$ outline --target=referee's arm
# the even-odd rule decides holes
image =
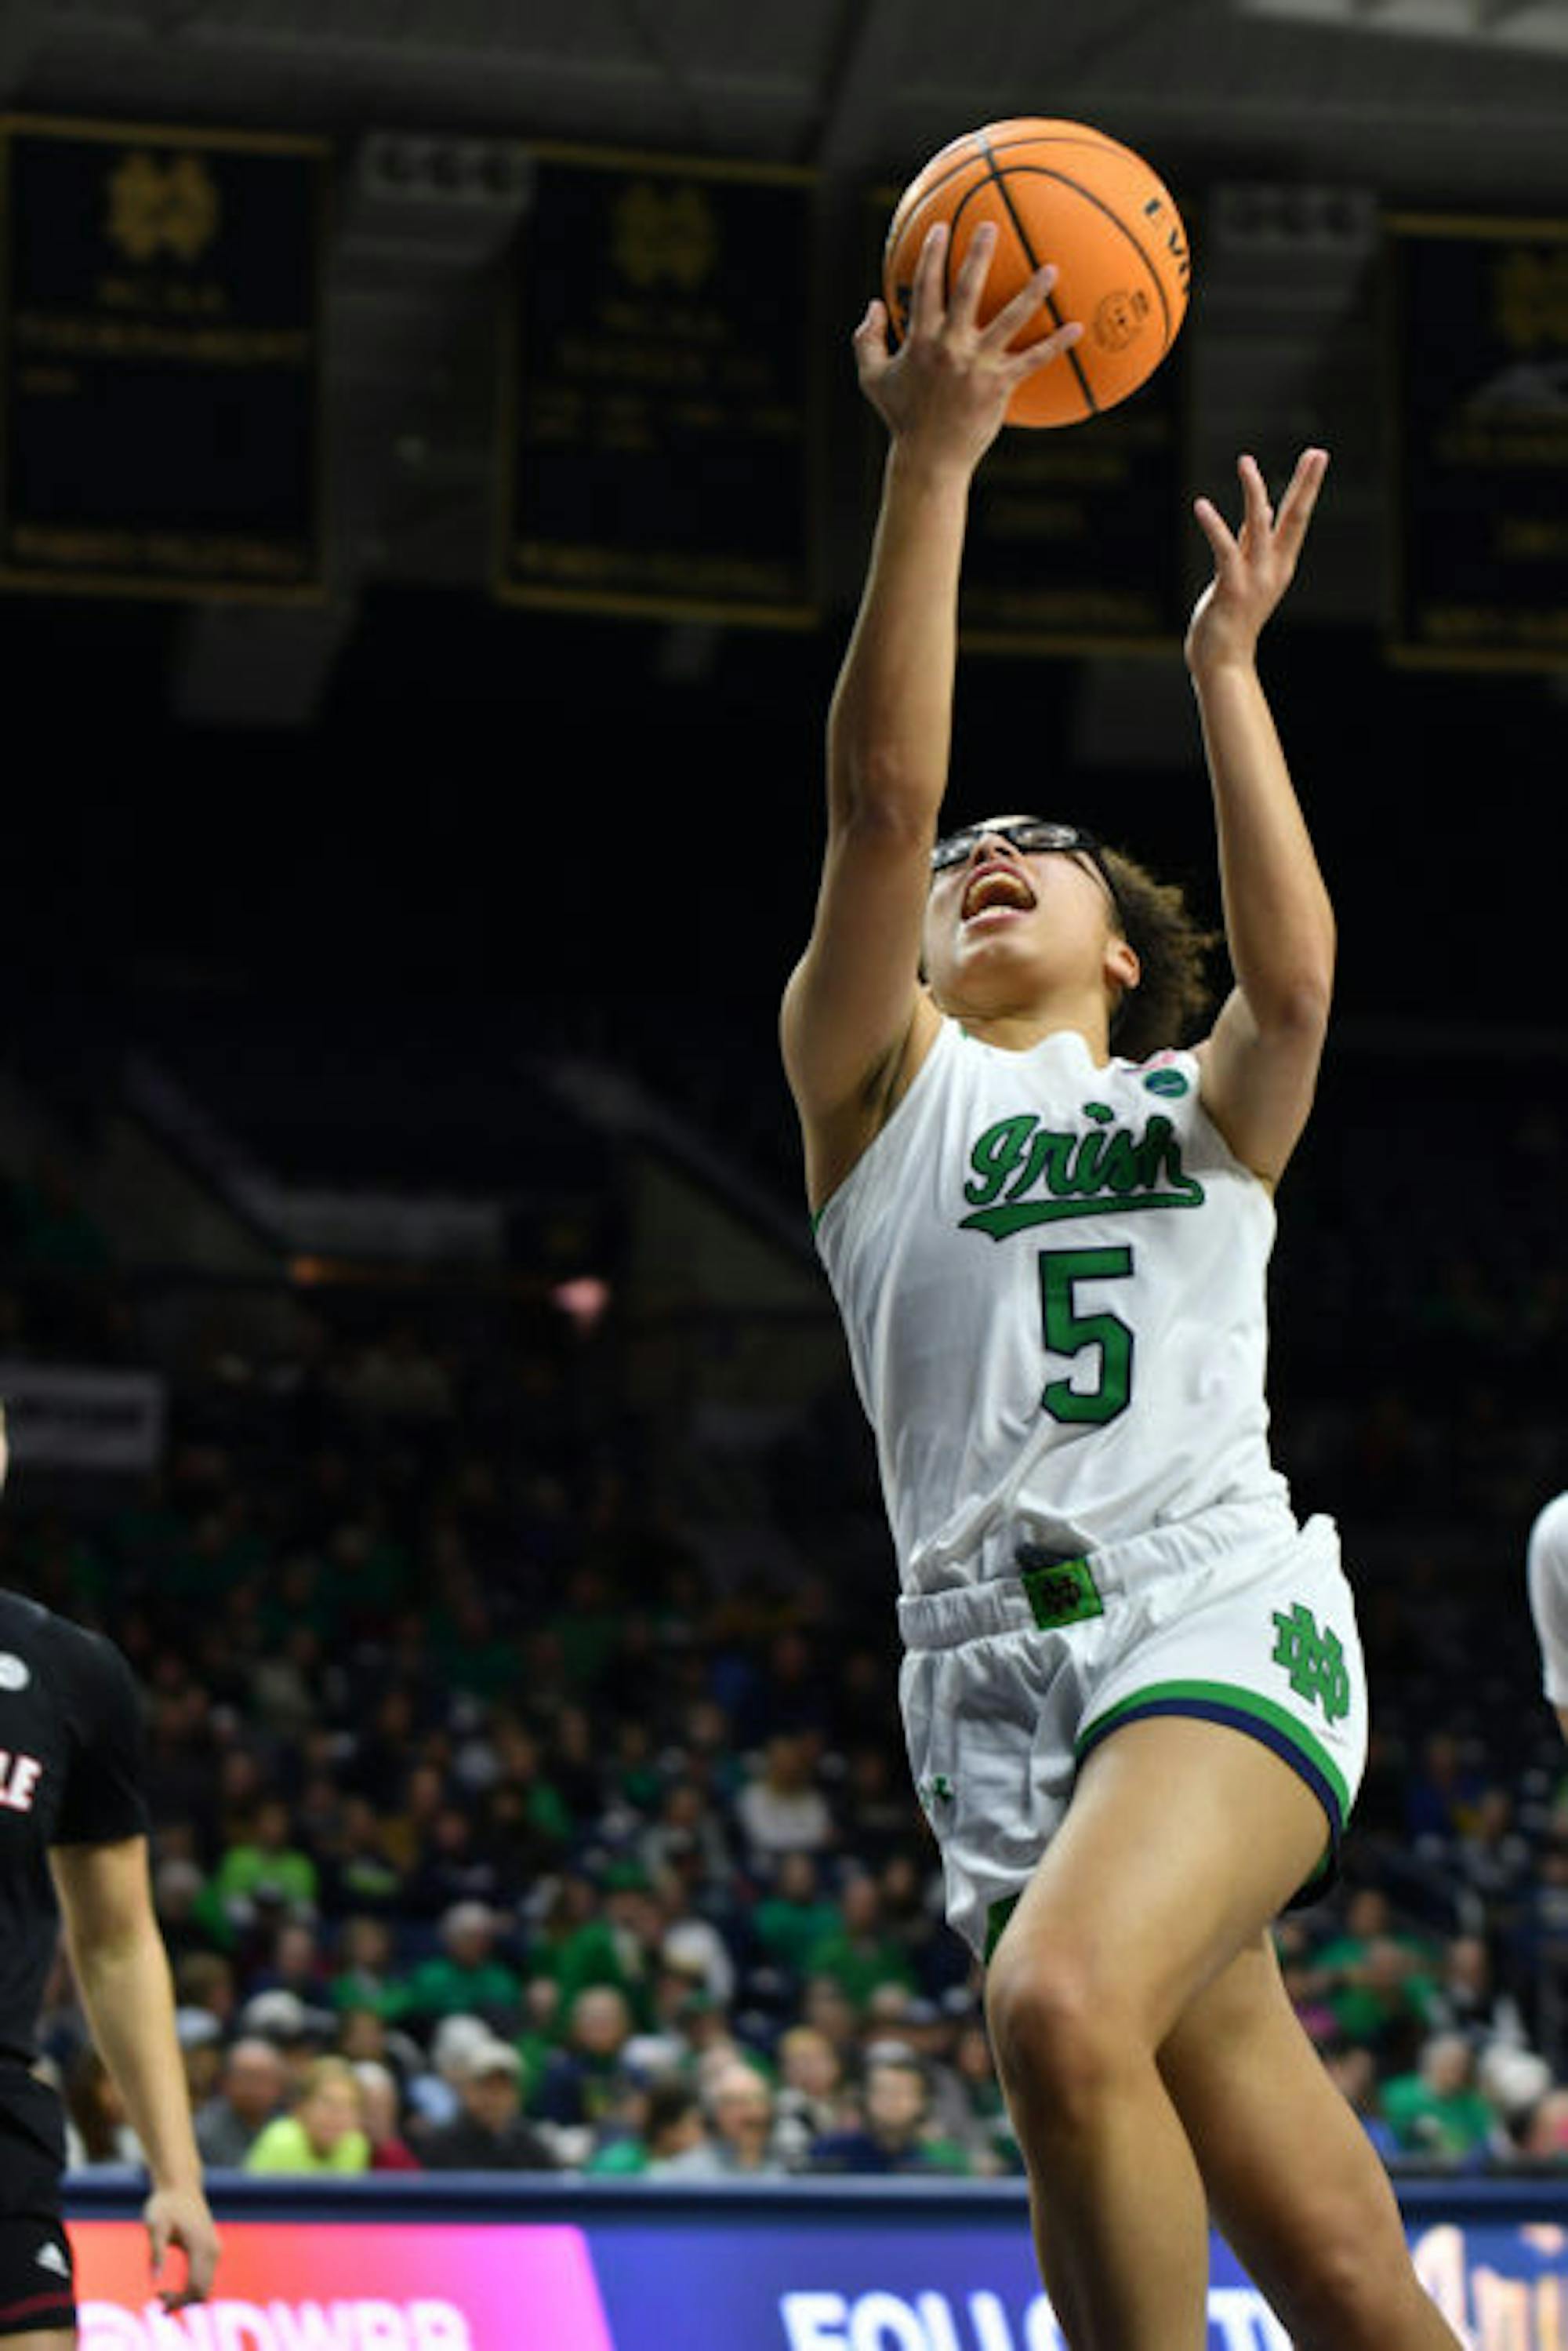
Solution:
[[[152,1897],[147,1838],[138,1836],[109,1843],[60,1844],[51,1848],[50,1864],[64,1918],[72,1964],[94,2040],[122,2097],[131,2124],[146,2156],[153,2189],[145,2210],[155,2276],[171,2245],[186,2255],[187,2274],[183,2287],[165,2287],[162,2298],[171,2306],[203,2298],[210,2291],[217,2262],[217,2237],[203,2189],[201,2159],[194,2140],[184,2069],[176,2036],[171,1973]]]

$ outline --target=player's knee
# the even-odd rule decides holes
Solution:
[[[1094,1981],[1092,1970],[1069,1949],[999,1951],[987,1978],[987,2018],[998,2073],[1020,2122],[1038,2111],[1058,2126],[1071,2124],[1110,2093],[1139,2054],[1140,2036],[1110,1987]]]

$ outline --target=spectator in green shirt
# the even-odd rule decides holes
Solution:
[[[806,1959],[810,1974],[829,1976],[837,1981],[858,2011],[863,2011],[876,1989],[894,1982],[913,1991],[917,1988],[907,1959],[899,1942],[883,1929],[881,1894],[876,1879],[860,1873],[847,1880],[837,1907],[837,1922],[833,1929],[810,1947]]]
[[[247,1924],[259,1899],[305,1916],[315,1912],[319,1889],[317,1866],[308,1855],[292,1845],[289,1809],[282,1799],[267,1795],[255,1807],[248,1837],[226,1849],[209,1885],[209,1896],[223,1917],[232,1924]]]
[[[1425,2042],[1416,2071],[1385,2081],[1381,2095],[1382,2114],[1393,2132],[1399,2154],[1460,2167],[1478,2165],[1505,2144],[1500,2118],[1478,2085],[1473,2051],[1460,2032],[1439,2032]]]
[[[1386,2064],[1402,2064],[1422,2036],[1436,1994],[1438,1962],[1433,1949],[1421,1938],[1397,1928],[1386,1896],[1378,1888],[1364,1887],[1355,1894],[1347,1908],[1343,1931],[1319,1950],[1303,1976],[1302,1991],[1315,1993],[1328,2004],[1337,2038],[1371,2046]]]
[[[519,2023],[524,1991],[519,1975],[496,1954],[505,1919],[483,1902],[465,1901],[452,1905],[439,1922],[443,1952],[415,1966],[408,1979],[408,2015],[430,2023],[458,2013],[481,2017],[497,2033],[510,2033]]]
[[[338,2057],[322,2057],[307,2069],[293,2109],[265,2126],[245,2158],[244,2169],[254,2174],[358,2174],[371,2168],[371,2146],[363,2126],[361,2090],[351,2065]]]
[[[386,1919],[357,1914],[345,1920],[338,1942],[335,1969],[327,1995],[337,2011],[368,2011],[391,2022],[403,2016],[411,2003],[411,1988],[393,1965],[392,1932]]]
[[[635,1863],[619,1862],[606,1869],[599,1909],[556,1945],[552,1964],[562,2011],[570,2010],[581,1991],[606,1985],[623,1994],[638,2029],[649,2029],[654,2022],[653,1996],[667,1920],[645,1872]]]
[[[770,1961],[799,1980],[806,1974],[813,1949],[837,1932],[841,1921],[835,1905],[822,1893],[818,1859],[813,1853],[801,1849],[784,1855],[779,1863],[772,1891],[758,1901],[752,1922],[758,1942]]]

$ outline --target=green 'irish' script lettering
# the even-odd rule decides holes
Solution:
[[[1119,1210],[1198,1207],[1206,1197],[1203,1185],[1183,1169],[1180,1141],[1171,1120],[1160,1113],[1151,1116],[1141,1132],[1113,1124],[1113,1113],[1106,1104],[1092,1102],[1083,1105],[1089,1126],[1082,1132],[1050,1130],[1031,1113],[1000,1120],[984,1132],[972,1147],[964,1195],[972,1211],[960,1219],[961,1228],[981,1230],[998,1240],[1030,1227],[1092,1215],[1113,1206]]]

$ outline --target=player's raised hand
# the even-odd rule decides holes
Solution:
[[[973,466],[1000,431],[1012,393],[1022,381],[1059,358],[1082,334],[1082,325],[1071,320],[1020,352],[1008,349],[1015,336],[1037,319],[1057,279],[1054,266],[1042,266],[994,318],[982,324],[978,312],[998,236],[993,224],[981,223],[971,235],[948,296],[943,297],[949,235],[946,223],[934,225],[921,246],[912,288],[908,333],[896,350],[891,348],[887,308],[880,299],[871,302],[853,340],[860,385],[896,440],[917,445],[936,459]]]
[[[1291,582],[1328,465],[1327,452],[1311,447],[1301,455],[1277,512],[1272,508],[1257,459],[1244,455],[1237,462],[1243,492],[1243,515],[1239,529],[1233,533],[1213,502],[1203,496],[1195,501],[1194,513],[1214,555],[1215,576],[1197,602],[1186,635],[1188,665],[1223,666],[1227,662],[1249,662],[1254,656],[1258,637]]]

